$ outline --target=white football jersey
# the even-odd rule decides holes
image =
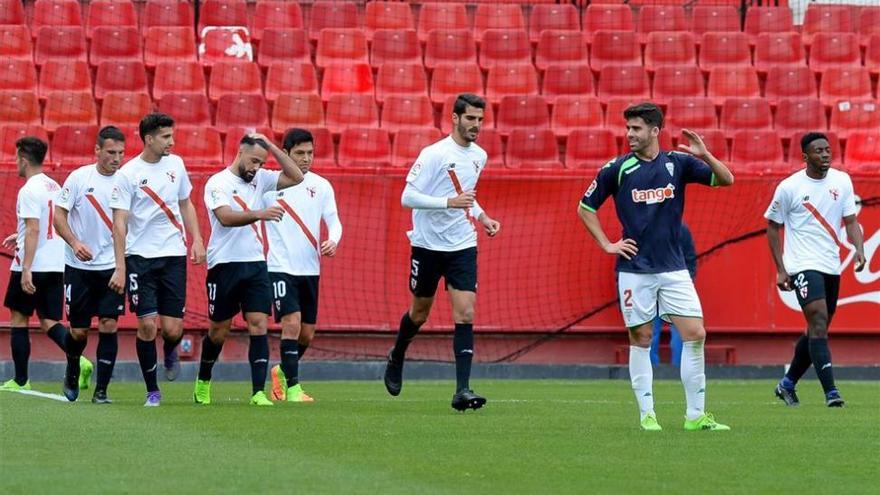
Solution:
[[[765,214],[766,219],[785,225],[783,262],[787,273],[791,275],[806,270],[814,270],[828,274],[840,274],[840,247],[842,243],[838,236],[842,219],[857,213],[852,182],[848,174],[836,169],[829,169],[825,178],[818,180],[810,178],[804,170],[798,171],[782,181],[776,189],[772,202]]]
[[[77,259],[71,247],[65,243],[65,262],[69,266],[85,270],[107,270],[115,267],[112,233],[112,212],[109,206],[110,199],[115,183],[115,175],[107,176],[100,174],[95,163],[78,168],[69,175],[57,197],[56,205],[68,211],[68,223],[75,237],[88,247],[94,258],[90,261],[84,262]]]
[[[265,192],[276,189],[281,172],[259,169],[251,182],[246,182],[226,168],[222,171],[210,177],[205,186],[204,199],[211,227],[211,233],[207,249],[207,257],[208,269],[220,263],[264,261],[263,249],[264,245],[261,226],[262,222],[256,222],[246,226],[228,227],[222,225],[214,213],[217,208],[228,205],[233,211],[258,210],[262,208],[261,198]]]
[[[21,272],[24,257],[25,237],[25,219],[39,219],[38,243],[31,267],[31,272],[64,272],[64,241],[54,230],[54,204],[60,187],[54,180],[42,173],[30,177],[19,191],[16,204],[17,230],[16,248],[11,267],[12,271]]]
[[[479,176],[487,161],[487,153],[474,142],[465,147],[456,143],[450,135],[443,139],[424,148],[406,178],[406,182],[422,193],[430,196],[452,198],[464,191],[475,189]],[[477,242],[477,235],[467,210],[449,208],[445,209],[414,209],[412,213],[413,229],[407,233],[412,246],[438,251],[455,251],[476,246]]]
[[[188,199],[193,189],[182,159],[175,155],[162,156],[158,163],[148,163],[138,156],[129,161],[115,174],[117,178],[110,202],[111,209],[129,210],[128,225],[128,233],[126,239],[126,255],[137,255],[147,258],[186,255],[185,229],[179,206],[180,201]]]
[[[320,229],[322,219],[327,226],[329,239],[339,244],[342,233],[342,227],[339,220],[334,191],[329,181],[313,172],[307,172],[302,183],[281,190],[267,192],[263,197],[264,208],[275,204],[286,210],[281,222],[266,222],[269,249],[267,261],[269,271],[301,276],[316,276],[320,274]]]

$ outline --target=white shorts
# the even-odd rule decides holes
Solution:
[[[618,288],[621,310],[625,324],[630,329],[653,321],[659,314],[664,320],[669,321],[669,316],[677,316],[703,318],[702,310],[700,301],[688,271],[678,271],[649,274],[618,272]]]

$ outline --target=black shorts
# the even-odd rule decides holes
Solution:
[[[301,312],[301,322],[307,324],[316,324],[318,310],[319,276],[297,276],[279,272],[270,272],[269,274],[274,293],[274,310],[276,324],[280,322],[283,316],[297,312]]]
[[[219,322],[229,320],[239,313],[249,313],[256,312],[269,314],[271,310],[271,294],[266,261],[257,261],[255,262],[231,262],[218,264],[208,270],[206,281],[206,286],[208,298],[208,313],[210,321]]]
[[[840,276],[827,274],[813,270],[807,270],[791,276],[799,304],[803,307],[812,302],[823,298],[826,302],[829,317],[835,313],[838,300],[840,281]]]
[[[457,251],[447,252],[430,250],[418,247],[412,247],[410,280],[409,285],[411,293],[418,297],[433,297],[436,292],[437,286],[441,277],[445,278],[445,286],[458,290],[476,292],[477,286],[477,248],[473,247]]]
[[[92,317],[117,319],[124,311],[124,296],[110,289],[108,285],[114,270],[84,270],[66,265],[64,276],[64,292],[68,319],[71,327],[79,329],[90,328]]]
[[[173,256],[153,258],[146,258],[136,255],[126,256],[126,262],[128,282],[128,296],[131,310],[139,318],[155,315],[182,318],[185,311],[186,279],[186,256]]]
[[[22,272],[11,271],[7,292],[4,302],[5,307],[23,314],[28,317],[32,316],[35,310],[39,318],[60,321],[63,316],[62,306],[64,293],[62,272],[32,272],[32,282],[36,289],[35,294],[26,294],[21,287]]]

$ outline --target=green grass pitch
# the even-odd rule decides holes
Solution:
[[[380,382],[308,382],[305,389],[317,399],[314,404],[278,404],[270,409],[248,406],[249,383],[215,382],[212,406],[193,405],[191,383],[162,383],[164,399],[161,408],[143,409],[143,385],[136,383],[111,383],[112,406],[90,404],[91,390],[84,392],[83,402],[72,404],[11,393],[0,393],[0,494],[68,493],[340,493],[412,494],[559,493],[715,494],[732,493],[877,493],[880,446],[880,382],[844,382],[839,385],[848,405],[843,409],[824,408],[818,381],[801,383],[801,407],[787,409],[771,395],[772,381],[711,381],[708,387],[708,405],[719,421],[733,426],[730,432],[682,432],[683,393],[677,381],[656,382],[657,412],[665,431],[651,434],[638,430],[638,413],[627,381],[483,381],[473,385],[490,400],[484,410],[456,413],[450,407],[452,382],[410,381],[399,398],[389,398]],[[58,394],[60,384],[39,382],[34,389]]]

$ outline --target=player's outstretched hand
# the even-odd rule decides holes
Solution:
[[[792,281],[790,277],[787,273],[783,272],[779,272],[777,275],[777,280],[776,284],[779,289],[783,291],[789,291],[793,290],[793,286]]]
[[[280,221],[284,214],[284,210],[282,207],[275,205],[266,208],[262,210],[258,211],[257,215],[260,220],[271,221]]]
[[[866,258],[864,254],[865,253],[857,252],[855,256],[854,264],[854,268],[856,272],[861,272],[865,268],[866,264]]]
[[[321,256],[327,256],[331,257],[335,255],[337,248],[337,243],[329,239],[324,241],[321,245]]]
[[[687,129],[682,129],[682,132],[688,140],[689,145],[681,144],[677,145],[679,149],[698,157],[703,157],[707,155],[708,151],[705,144],[700,136],[696,133]]]
[[[125,271],[123,270],[116,269],[113,273],[108,284],[109,288],[119,294],[124,294],[125,290]]]
[[[193,264],[198,265],[204,263],[206,260],[206,251],[204,246],[201,241],[194,241],[191,248],[191,260]]]
[[[74,254],[78,260],[85,262],[91,261],[93,259],[93,255],[89,249],[86,245],[80,242],[76,242],[72,248]]]
[[[489,217],[484,212],[479,219],[485,230],[486,234],[490,237],[494,237],[500,231],[501,223]]]
[[[17,233],[13,233],[5,238],[2,243],[3,247],[7,249],[11,250],[15,249],[16,245],[17,237]]]
[[[604,249],[606,253],[621,256],[630,261],[638,252],[638,248],[636,242],[631,239],[622,239],[617,242],[608,244]]]
[[[22,270],[21,286],[23,291],[27,294],[32,295],[35,293],[36,289],[33,283],[32,274],[31,270],[27,269]]]
[[[447,208],[454,208],[467,209],[473,207],[476,195],[476,191],[472,190],[462,192],[462,193],[455,197],[447,199]]]

